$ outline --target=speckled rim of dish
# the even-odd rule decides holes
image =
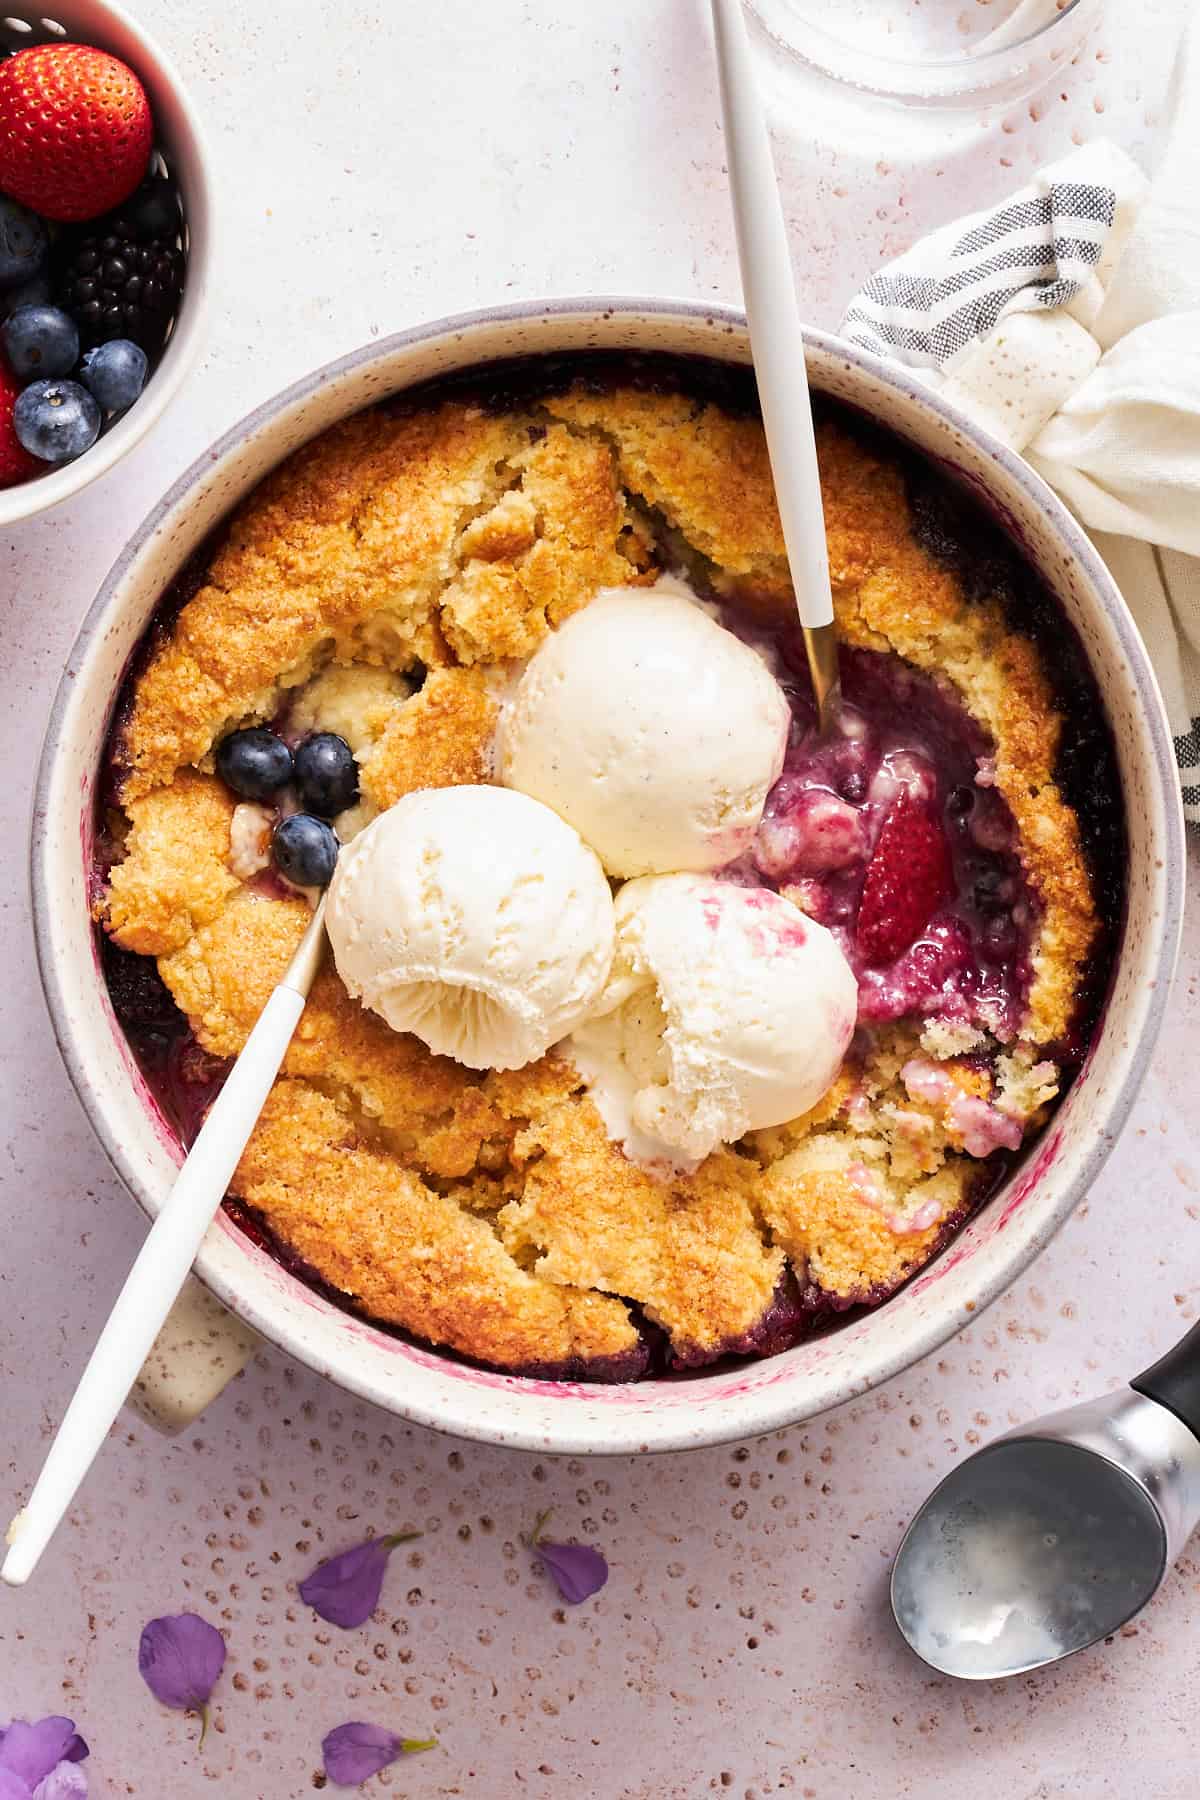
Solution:
[[[165,142],[183,201],[188,248],[184,285],[170,338],[138,401],[78,459],[0,491],[0,529],[35,516],[81,492],[108,471],[152,431],[196,361],[206,323],[213,256],[214,214],[212,188],[208,171],[209,152],[201,123],[176,66],[141,24],[113,0],[48,0],[29,12],[29,44],[64,41],[90,43],[120,57],[132,67],[147,90],[153,109],[156,145]],[[66,33],[65,39],[45,28],[43,15],[49,15]],[[16,0],[11,15],[19,18],[27,10]]]
[[[1157,682],[1133,620],[1092,544],[1048,487],[1028,466],[909,374],[830,334],[812,330],[805,337],[816,351],[892,389],[973,443],[1044,516],[1064,550],[1104,599],[1104,617],[1128,663],[1143,713],[1163,815],[1156,884],[1163,908],[1141,1026],[1093,1140],[1051,1207],[1024,1237],[1017,1231],[999,1266],[978,1282],[965,1309],[948,1308],[911,1328],[892,1351],[874,1354],[860,1375],[810,1380],[803,1403],[789,1397],[788,1362],[806,1347],[729,1372],[621,1389],[535,1382],[454,1363],[429,1349],[390,1339],[412,1364],[435,1366],[477,1385],[515,1396],[524,1388],[552,1390],[558,1409],[552,1429],[509,1420],[457,1416],[367,1378],[348,1353],[337,1367],[301,1339],[280,1336],[271,1314],[220,1268],[205,1241],[195,1272],[236,1315],[286,1352],[360,1397],[414,1422],[461,1436],[544,1453],[623,1454],[700,1447],[762,1434],[817,1415],[886,1381],[939,1347],[1004,1292],[1050,1241],[1091,1186],[1129,1113],[1149,1064],[1168,998],[1181,932],[1186,840],[1173,749]],[[115,561],[81,627],[53,703],[36,784],[31,843],[33,916],[38,963],[53,1027],[71,1081],[112,1165],[151,1219],[158,1204],[126,1149],[110,1132],[70,1024],[66,975],[50,953],[53,880],[47,863],[50,803],[58,742],[87,650],[108,622],[110,604],[140,552],[193,487],[258,430],[341,375],[436,339],[460,341],[478,328],[570,320],[655,319],[745,338],[744,313],[691,301],[617,296],[530,301],[454,315],[369,344],[309,374],[246,416],[191,465],[146,518]],[[1012,1182],[1021,1189],[1004,1218],[1053,1165],[1057,1135],[1052,1127]],[[714,1418],[685,1403],[723,1380],[730,1400]],[[604,1423],[612,1402],[646,1395],[642,1416]],[[367,1321],[341,1313],[349,1345],[355,1333],[374,1330]],[[662,1421],[649,1431],[653,1389],[662,1394]],[[929,1283],[935,1263],[909,1287]]]

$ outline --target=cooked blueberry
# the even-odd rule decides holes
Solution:
[[[75,365],[79,354],[79,335],[75,324],[69,315],[57,307],[46,304],[30,304],[16,309],[7,318],[0,332],[8,362],[19,381],[27,382],[39,377],[65,376]]]
[[[359,793],[357,764],[350,747],[343,738],[331,732],[318,732],[306,738],[295,751],[295,776],[302,805],[310,812],[324,818],[332,818],[355,804]]]
[[[274,733],[264,728],[248,728],[233,733],[223,739],[218,746],[216,756],[217,771],[223,781],[236,793],[248,799],[259,801],[270,799],[291,781],[293,773],[292,755],[286,743]]]
[[[272,841],[273,856],[277,867],[286,880],[299,887],[325,887],[332,877],[338,854],[339,842],[332,828],[322,820],[306,813],[297,813],[282,819],[275,828]]]
[[[5,195],[0,195],[0,288],[7,288],[27,280],[39,271],[46,259],[48,243],[45,225],[39,217]]]
[[[139,397],[145,385],[148,369],[148,359],[141,347],[127,339],[118,338],[106,342],[87,351],[82,359],[80,379],[107,413],[121,413],[130,407]]]
[[[178,1030],[185,1024],[151,957],[123,950],[105,935],[102,939],[102,960],[109,993],[118,1017],[126,1027],[139,1028],[156,1027],[168,1031]]]
[[[25,449],[42,460],[56,465],[69,462],[91,447],[100,433],[101,411],[91,394],[79,384],[69,380],[37,379],[23,389],[14,405],[12,419],[16,436]]]
[[[1004,875],[996,868],[986,869],[975,879],[972,890],[972,901],[977,910],[987,913],[1003,905],[1004,891],[1007,885]]]
[[[876,759],[873,755],[871,745],[867,738],[848,735],[829,745],[831,784],[845,801],[855,805],[861,804],[867,797]]]

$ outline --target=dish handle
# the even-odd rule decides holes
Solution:
[[[157,1430],[165,1435],[176,1435],[193,1423],[245,1366],[263,1340],[240,1321],[193,1277],[189,1277],[154,1343],[126,1403]]]

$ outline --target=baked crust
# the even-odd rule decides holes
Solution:
[[[375,1318],[419,1330],[421,1336],[484,1361],[519,1370],[546,1365],[565,1367],[637,1355],[638,1331],[620,1301],[544,1281],[524,1272],[506,1251],[487,1220],[463,1209],[453,1194],[441,1194],[363,1131],[336,1100],[307,1083],[284,1080],[275,1086],[236,1176],[236,1190],[271,1222],[274,1231],[329,1282]]]
[[[126,803],[128,826],[124,859],[112,868],[106,904],[106,920],[111,933],[125,949],[151,956],[168,955],[186,946],[199,929],[217,919],[240,885],[229,867],[230,829],[236,802],[216,777],[182,769],[171,783]]]
[[[446,667],[432,671],[421,690],[390,720],[363,766],[362,791],[381,812],[415,789],[484,782],[492,772],[491,746],[498,714],[479,670]]]
[[[998,600],[977,600],[916,541],[900,467],[830,422],[818,440],[837,616],[847,643],[895,653],[950,680],[994,742],[995,782],[1016,818],[1028,881],[1041,907],[1021,1039],[989,1075],[935,1028],[904,1020],[860,1047],[814,1113],[710,1156],[693,1175],[665,1178],[630,1163],[612,1143],[574,1070],[551,1056],[523,1071],[480,1075],[430,1053],[351,1001],[331,967],[323,971],[232,1189],[315,1274],[372,1316],[501,1368],[629,1376],[647,1357],[639,1310],[687,1363],[751,1344],[788,1271],[834,1306],[883,1297],[923,1263],[967,1209],[978,1171],[960,1098],[1033,1130],[1055,1092],[1057,1071],[1039,1055],[1067,1030],[1098,923],[1076,819],[1053,780],[1061,724],[1035,645],[1009,628]],[[769,616],[793,605],[760,424],[684,395],[617,387],[493,413],[457,400],[397,416],[372,411],[334,429],[284,464],[240,509],[202,584],[139,677],[121,748],[127,839],[108,891],[104,923],[121,946],[151,956],[205,1051],[235,1056],[304,929],[308,906],[229,870],[230,797],[211,771],[214,742],[231,726],[320,707],[317,678],[344,667],[388,672],[363,714],[359,754],[364,819],[415,788],[490,779],[496,681],[601,586],[653,581],[657,554],[690,561],[712,586]],[[920,1077],[931,1065],[950,1078],[948,1091]]]
[[[202,587],[181,611],[176,627],[142,674],[123,742],[126,802],[168,782],[184,765],[202,763],[217,738],[244,721],[275,716],[286,696],[328,662],[375,664],[402,672],[416,664],[479,663],[529,654],[543,635],[602,587],[640,579],[620,545],[628,520],[612,453],[604,442],[522,414],[496,415],[455,402],[395,418],[381,412],[360,415],[319,438],[275,471],[239,511]],[[525,527],[513,534],[515,511]]]

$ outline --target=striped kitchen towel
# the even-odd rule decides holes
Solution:
[[[1155,664],[1175,738],[1186,816],[1200,824],[1200,29],[1195,25],[1176,63],[1166,150],[1152,184],[1115,145],[1092,143],[1044,170],[1032,183],[993,208],[941,228],[873,276],[849,304],[842,334],[875,353],[904,363],[1018,450],[1063,497],[1092,535],[1131,607]]]

